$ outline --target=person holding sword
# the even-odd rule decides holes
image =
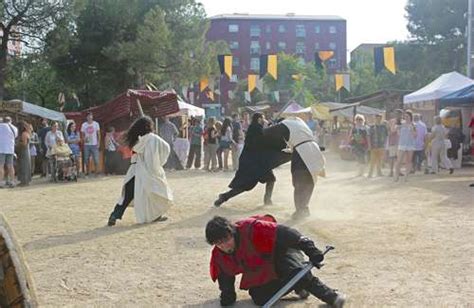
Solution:
[[[205,230],[207,243],[214,245],[211,255],[210,268],[211,279],[218,282],[221,293],[220,298],[220,305],[225,306],[231,305],[236,301],[235,282],[235,275],[242,274],[240,289],[247,290],[255,304],[261,306],[266,303],[299,272],[305,268],[307,263],[304,258],[303,252],[315,267],[321,267],[321,263],[324,259],[324,253],[316,247],[312,240],[302,235],[296,230],[281,224],[277,224],[275,219],[270,215],[260,215],[240,220],[234,223],[223,217],[216,216],[208,222]],[[343,307],[345,300],[345,295],[327,286],[309,271],[305,275],[290,288],[287,292],[294,291],[302,298],[306,298],[311,294],[333,307]]]

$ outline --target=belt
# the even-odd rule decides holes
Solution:
[[[294,146],[294,148],[295,148],[303,144],[310,142],[316,142],[313,140],[307,140],[302,142],[301,142]]]

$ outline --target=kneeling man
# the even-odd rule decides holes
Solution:
[[[242,274],[240,289],[247,290],[255,304],[260,306],[264,304],[295,275],[306,265],[302,251],[308,256],[313,265],[318,266],[324,259],[322,252],[314,245],[313,241],[302,235],[297,231],[284,225],[277,224],[275,219],[271,215],[255,216],[232,223],[224,217],[216,216],[206,224],[206,238],[208,243],[215,246],[212,251],[210,266],[211,279],[218,282],[221,293],[220,302],[222,306],[232,305],[236,300],[235,284],[235,275]],[[324,302],[334,307],[343,307],[345,300],[345,296],[328,287],[309,272],[292,288],[302,299],[308,297],[308,292]]]

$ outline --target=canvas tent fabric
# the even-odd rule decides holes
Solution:
[[[205,109],[192,105],[180,99],[178,101],[179,111],[168,116],[174,117],[172,116],[180,116],[199,117],[204,117],[205,115]]]
[[[440,107],[442,108],[450,106],[457,107],[463,107],[474,106],[474,84],[473,84],[454,92],[442,97],[440,100]]]
[[[288,105],[285,109],[280,112],[283,114],[291,114],[301,110],[304,109],[304,108],[295,102],[293,102]]]
[[[325,102],[323,103],[319,103],[323,106],[329,108],[330,114],[333,116],[344,117],[353,118],[353,110],[354,106],[342,103],[330,102]],[[361,105],[355,107],[358,114],[361,114],[365,116],[370,116],[384,113],[384,110],[376,108],[365,106],[359,106]]]
[[[66,113],[66,118],[74,120],[77,124],[85,121],[87,114],[92,113],[95,120],[101,124],[106,126],[114,123],[116,128],[122,126],[127,127],[132,121],[138,117],[140,113],[137,103],[139,100],[145,114],[153,118],[170,115],[179,111],[178,99],[176,93],[168,91],[164,91],[132,90],[130,89],[125,92],[105,103],[99,106],[89,108],[80,112],[72,112]]]
[[[447,73],[440,76],[432,82],[424,87],[412,93],[405,95],[403,99],[404,104],[407,105],[415,103],[420,102],[432,101],[440,99],[445,96],[454,92],[461,89],[474,84],[474,80],[471,79],[459,73],[454,71],[454,72]]]
[[[9,112],[30,115],[48,119],[54,121],[66,123],[66,117],[63,113],[42,107],[34,104],[19,100],[9,100],[11,101],[0,102],[0,112],[4,111]]]

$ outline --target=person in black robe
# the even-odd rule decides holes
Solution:
[[[264,205],[272,205],[271,197],[276,179],[272,169],[273,169],[291,160],[291,154],[280,151],[286,147],[285,139],[287,140],[289,136],[289,130],[283,125],[263,129],[264,117],[262,113],[255,113],[252,118],[252,121],[247,130],[244,147],[239,160],[239,167],[233,179],[229,185],[230,190],[224,193],[218,195],[218,199],[214,202],[214,206],[218,207],[231,198],[243,192],[252,190],[259,182],[266,184],[264,199]]]

